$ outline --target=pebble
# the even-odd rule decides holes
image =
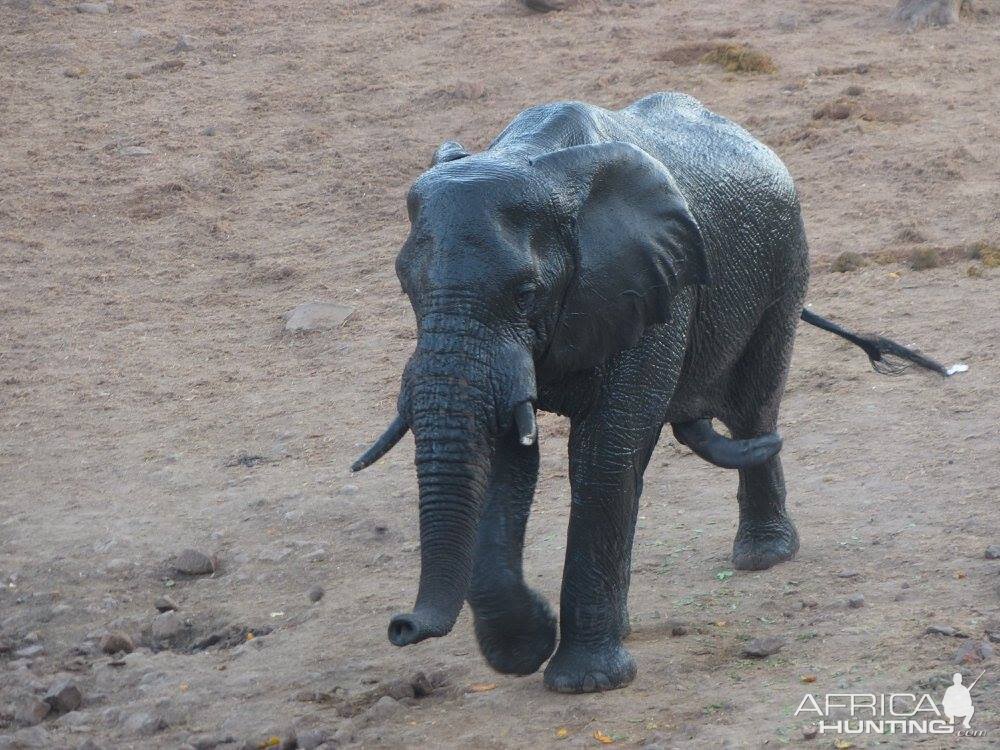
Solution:
[[[186,34],[181,34],[175,46],[172,50],[174,52],[179,52],[194,50],[196,40],[193,36]]]
[[[358,494],[359,490],[358,485],[354,484],[344,484],[340,489],[339,494],[344,495],[354,495]]]
[[[149,148],[138,146],[125,146],[120,149],[120,154],[129,157],[140,157],[152,155],[153,151]]]
[[[115,558],[108,562],[105,567],[105,571],[108,575],[115,576],[119,576],[127,573],[131,570],[132,564],[130,561],[122,558]]]
[[[147,712],[140,712],[131,715],[122,723],[126,731],[142,736],[149,736],[159,731],[164,728],[164,721],[160,716]]]
[[[151,633],[154,640],[159,641],[172,641],[180,634],[183,628],[183,623],[179,615],[175,612],[171,610],[157,615],[154,619],[152,624]]]
[[[751,639],[744,647],[742,651],[743,655],[753,658],[764,658],[779,652],[785,643],[784,638],[774,636]]]
[[[853,594],[848,599],[848,607],[853,609],[857,609],[862,608],[865,604],[865,597],[861,594]]]
[[[332,303],[320,302],[310,302],[298,306],[284,314],[285,324],[285,330],[292,332],[307,332],[328,330],[341,327],[354,312],[354,308]]]
[[[107,3],[80,3],[75,6],[75,10],[79,13],[88,14],[109,14],[110,9]]]
[[[26,646],[16,650],[14,653],[15,657],[20,658],[33,658],[40,655],[44,652],[44,646],[36,644],[34,645]]]
[[[802,728],[802,735],[804,739],[809,740],[816,738],[818,734],[818,727],[815,725],[808,725]]]
[[[178,555],[174,564],[175,570],[183,574],[190,575],[202,575],[214,573],[216,569],[215,561],[209,556],[203,553],[193,549],[185,549]]]
[[[82,704],[82,694],[78,686],[71,680],[63,680],[54,684],[45,695],[44,700],[50,706],[52,710],[58,713],[68,713],[76,710]]]
[[[310,601],[314,603],[319,602],[325,594],[325,589],[319,584],[313,586],[308,590],[307,595]]]
[[[179,609],[179,607],[175,601],[171,597],[164,595],[158,597],[154,602],[154,607],[157,611],[162,613],[170,611],[174,611]]]
[[[292,550],[287,547],[274,547],[272,548],[263,550],[258,555],[258,559],[265,562],[281,562],[291,554]]]
[[[235,737],[227,733],[215,733],[211,734],[203,734],[193,735],[187,738],[187,744],[198,750],[212,750],[220,745],[231,744],[237,741]]]
[[[142,29],[132,29],[129,33],[127,38],[126,45],[133,48],[137,47],[153,37],[153,34],[146,30]]]
[[[102,636],[100,642],[100,649],[105,654],[112,655],[120,652],[131,653],[135,647],[132,638],[126,633],[119,631],[113,631]]]
[[[15,711],[15,722],[19,725],[25,727],[29,727],[37,725],[47,717],[51,709],[50,705],[36,696],[32,695],[27,698],[19,705]]]
[[[985,551],[985,559],[995,560],[1000,559],[1000,545],[994,544],[988,546]]]
[[[217,134],[218,130],[216,126],[206,126],[201,132],[201,134],[209,137],[213,136]]]

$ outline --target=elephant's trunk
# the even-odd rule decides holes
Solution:
[[[395,615],[389,625],[388,636],[393,645],[404,646],[432,637],[440,637],[450,632],[462,607],[472,575],[475,539],[489,475],[493,442],[491,429],[495,409],[491,396],[481,388],[470,385],[468,362],[463,373],[457,361],[445,362],[436,357],[421,357],[420,352],[410,370],[409,411],[415,442],[415,458],[419,487],[420,546],[421,568],[419,590],[413,612]]]

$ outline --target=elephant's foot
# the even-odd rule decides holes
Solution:
[[[636,673],[635,663],[630,653],[619,643],[610,644],[604,647],[567,646],[564,642],[546,666],[544,677],[546,687],[556,692],[569,693],[584,693],[605,691],[624,687],[631,683]]]
[[[551,655],[556,646],[556,618],[548,604],[540,595],[530,589],[520,595],[513,606],[494,612],[485,613],[480,609],[475,610],[474,628],[481,652],[493,669],[501,673],[525,675],[535,672]]]
[[[791,560],[799,549],[798,535],[794,526],[789,518],[783,516],[771,521],[741,521],[733,547],[733,563],[735,568],[741,570],[763,570],[785,561]]]

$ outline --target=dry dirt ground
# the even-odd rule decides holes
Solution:
[[[4,0],[0,16],[0,747],[173,748],[185,744],[257,747],[296,728],[305,746],[327,731],[333,747],[600,747],[600,742],[682,748],[834,746],[834,734],[806,740],[794,711],[806,692],[943,692],[961,647],[997,637],[1000,565],[983,551],[1000,540],[998,513],[1000,270],[964,257],[966,245],[1000,241],[1000,5],[983,1],[955,27],[902,33],[887,21],[893,2],[674,2],[582,0],[561,13],[533,14],[511,0],[208,2],[120,2],[103,13],[77,12],[71,2]],[[803,541],[797,560],[762,573],[728,572],[736,515],[734,475],[708,466],[665,436],[649,468],[637,537],[631,598],[638,677],[629,689],[589,697],[550,694],[537,675],[517,679],[492,674],[478,655],[466,612],[450,637],[399,650],[385,640],[388,616],[411,605],[418,573],[416,488],[410,439],[365,474],[349,476],[347,465],[391,418],[399,374],[413,343],[413,318],[394,278],[393,257],[406,232],[404,193],[442,139],[481,149],[518,110],[540,101],[573,98],[616,108],[656,90],[684,90],[749,128],[784,158],[799,185],[816,268],[809,300],[815,309],[862,330],[883,331],[970,371],[952,379],[877,376],[859,352],[814,329],[801,331],[782,416],[789,501]],[[529,577],[554,603],[558,596],[568,508],[564,420],[542,418],[543,475],[525,549]],[[987,671],[973,692],[979,738],[850,737],[855,747],[996,747],[1000,739],[1000,663],[991,657],[959,667],[970,678]],[[734,73],[698,61],[692,46],[742,41],[773,56],[776,73]],[[338,302],[356,309],[342,329],[287,335],[281,313],[308,300]],[[24,729],[32,698],[68,676],[83,690],[80,709]],[[188,546],[219,556],[216,574],[186,578],[172,571],[172,557]],[[179,631],[160,643],[151,636],[155,599],[166,593],[179,603]],[[112,629],[129,633],[137,649],[121,659],[101,654],[98,639]],[[740,656],[748,637],[784,637],[781,652],[756,662]],[[945,265],[917,273],[905,260],[913,249],[940,247]],[[828,261],[847,250],[877,261],[851,273],[831,273]],[[407,680],[420,670],[431,677],[430,696],[410,698]],[[923,634],[930,625],[951,626],[969,638]],[[327,592],[315,605],[305,593],[317,584]]]

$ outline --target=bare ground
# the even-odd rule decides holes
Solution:
[[[560,14],[534,15],[510,0],[316,3],[180,2],[118,4],[107,14],[78,13],[67,2],[0,2],[0,616],[0,739],[0,746],[177,747],[201,732],[257,744],[313,727],[366,747],[598,747],[595,731],[625,747],[652,739],[665,747],[833,746],[830,733],[807,741],[793,712],[806,692],[943,692],[959,648],[999,628],[1000,562],[983,558],[986,545],[998,543],[1000,270],[963,258],[965,245],[1000,241],[1000,6],[984,1],[955,27],[902,34],[887,21],[893,2],[742,2],[579,2]],[[947,381],[912,375],[891,380],[871,373],[858,352],[810,328],[799,339],[781,422],[790,504],[803,539],[799,558],[767,572],[726,574],[736,516],[734,475],[707,466],[665,437],[650,464],[636,546],[631,599],[638,678],[626,691],[575,697],[546,693],[538,675],[517,679],[493,675],[479,658],[465,613],[451,636],[399,651],[385,641],[387,617],[412,603],[418,571],[416,492],[409,440],[365,474],[350,478],[346,466],[392,415],[397,378],[412,344],[412,318],[393,278],[392,259],[405,233],[404,191],[443,139],[480,149],[518,110],[540,101],[574,97],[615,108],[655,90],[683,90],[748,127],[784,157],[799,186],[817,268],[809,299],[814,308],[861,329],[885,332],[971,371]],[[530,579],[557,602],[568,505],[563,419],[542,419],[543,470],[525,553]],[[988,670],[973,694],[981,738],[928,738],[917,747],[989,747],[1000,734],[1000,679],[995,658],[959,667],[969,677]],[[670,50],[715,42],[749,42],[775,59],[776,74],[732,74]],[[25,731],[13,713],[63,675],[76,679],[85,696],[80,709]],[[356,307],[345,327],[326,333],[285,335],[279,315],[311,299]],[[182,626],[170,649],[149,640],[154,600],[165,592],[179,602]],[[170,557],[190,546],[219,556],[213,576],[185,578],[171,571]],[[373,704],[388,685],[421,670],[436,680],[430,696]],[[110,628],[129,632],[140,647],[121,661],[101,654],[95,643]],[[760,662],[739,655],[747,637],[784,637],[781,652]],[[921,273],[893,260],[932,246],[950,263]],[[880,261],[848,274],[826,273],[830,259],[846,250]],[[850,737],[855,747],[911,747],[913,737]],[[923,634],[929,625],[950,625],[970,638]],[[305,592],[318,583],[327,595],[312,605]],[[685,622],[687,635],[670,636],[672,619]],[[215,631],[223,642],[197,649]]]

